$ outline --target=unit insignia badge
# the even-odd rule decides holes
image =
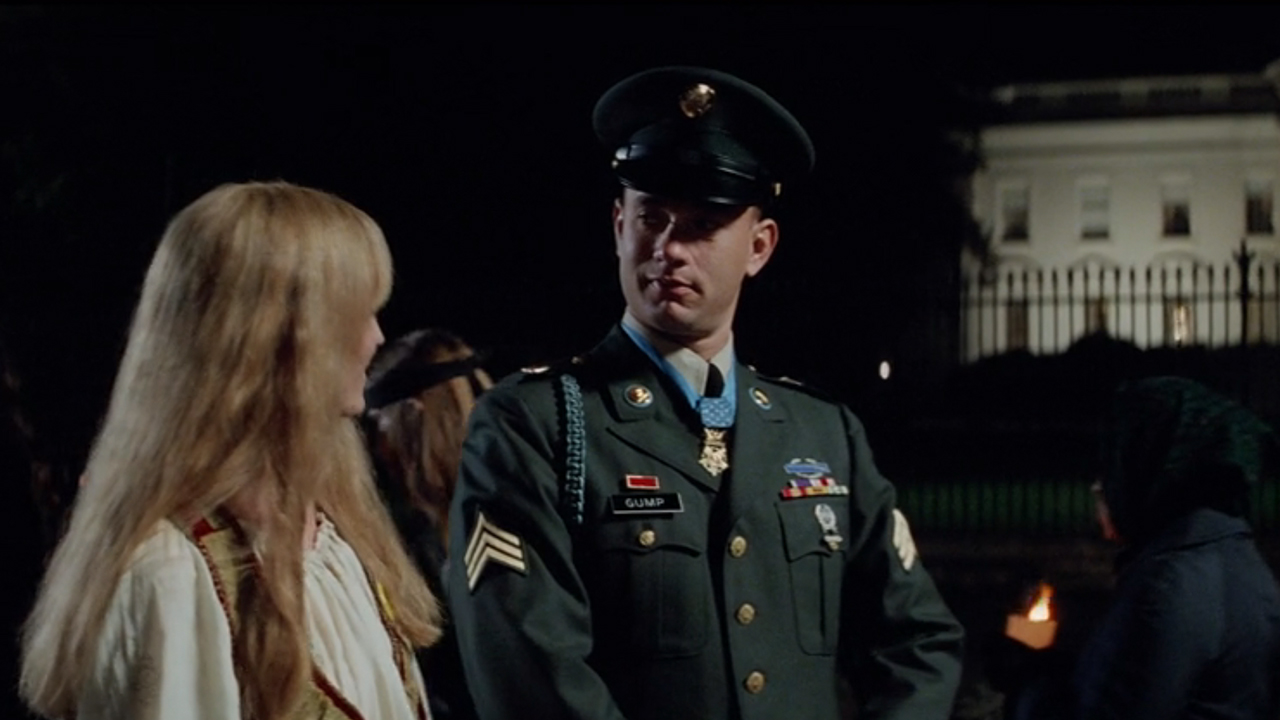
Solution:
[[[824,541],[832,551],[837,551],[844,539],[839,533],[837,515],[831,506],[825,503],[818,503],[814,509],[816,518],[822,531]]]

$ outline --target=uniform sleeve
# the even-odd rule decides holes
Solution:
[[[554,389],[547,383],[527,390],[546,391],[527,402],[500,387],[486,394],[472,416],[450,520],[450,557],[446,583],[464,668],[479,716],[488,720],[523,719],[535,708],[539,716],[607,720],[622,718],[605,684],[586,662],[592,650],[592,629],[586,591],[574,567],[570,530],[558,510],[560,480],[555,467]],[[539,417],[530,411],[533,404],[544,411]]]
[[[842,625],[841,655],[862,709],[858,717],[879,720],[944,720],[949,717],[960,680],[963,652],[963,629],[946,605],[918,556],[906,517],[897,509],[894,487],[877,471],[860,421],[845,410],[845,419],[854,465],[853,512],[860,513],[864,532],[852,558]]]
[[[195,720],[240,720],[238,687],[232,663],[230,631],[208,571],[197,551],[176,529],[167,529],[143,546],[142,555],[122,577],[106,616],[91,678],[79,701],[77,720],[161,720],[180,717]]]

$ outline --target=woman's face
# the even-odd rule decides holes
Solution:
[[[1093,483],[1090,488],[1095,500],[1095,513],[1103,538],[1113,542],[1119,542],[1121,539],[1114,526],[1109,507],[1106,502],[1101,482],[1100,480]]]
[[[385,340],[375,314],[371,312],[362,324],[358,339],[358,346],[348,356],[348,365],[344,371],[342,401],[344,414],[350,416],[360,415],[365,409],[364,393],[367,369],[377,349]]]

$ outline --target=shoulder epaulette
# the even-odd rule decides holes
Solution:
[[[561,359],[548,364],[540,364],[522,367],[517,374],[521,382],[533,379],[553,378],[570,371],[574,371],[583,365],[584,361],[583,356],[578,355]]]
[[[783,388],[798,391],[827,402],[839,403],[838,399],[832,394],[820,388],[786,376],[771,376],[763,374],[757,374],[758,380]]]

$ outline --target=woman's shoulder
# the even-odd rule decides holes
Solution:
[[[207,568],[198,548],[185,533],[169,520],[163,520],[156,524],[142,542],[134,549],[126,566],[122,580],[135,587],[153,585],[175,588],[184,587],[191,588],[200,576],[207,575]]]

